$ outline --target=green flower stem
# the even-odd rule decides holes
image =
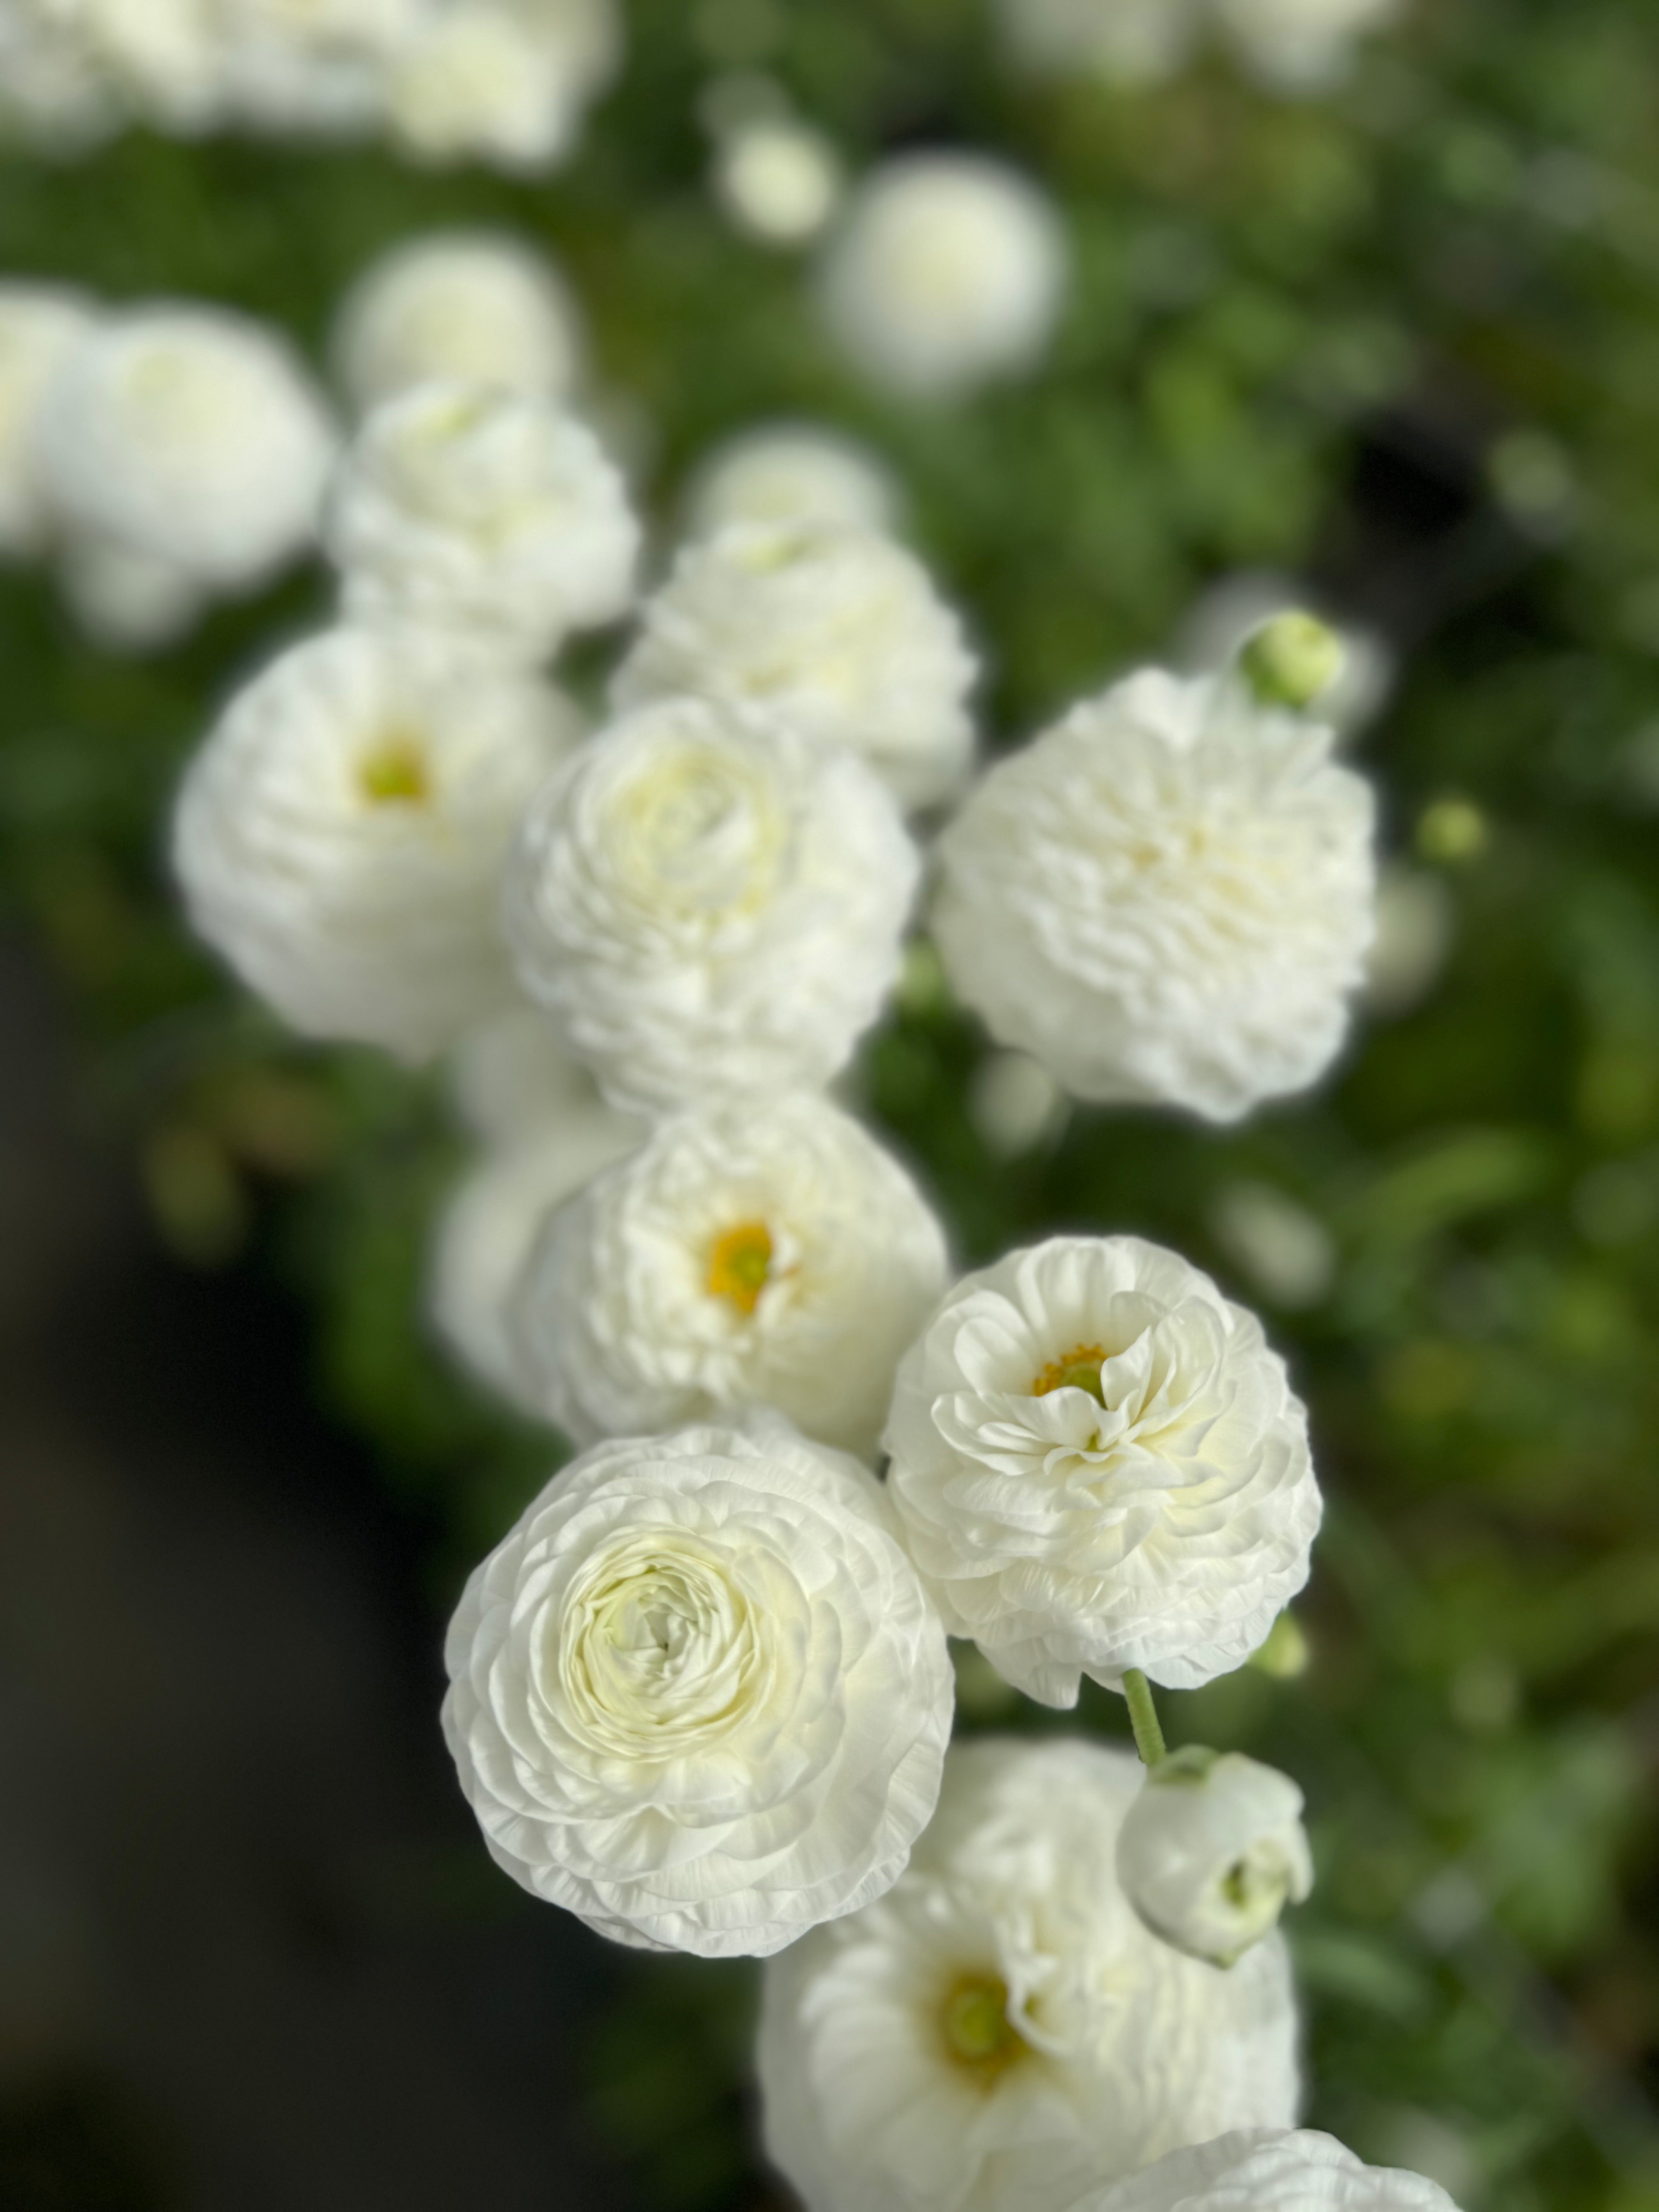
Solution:
[[[1165,1745],[1150,1684],[1143,1671],[1131,1668],[1124,1673],[1122,1686],[1139,1756],[1148,1769],[1156,1766],[1165,1756]]]

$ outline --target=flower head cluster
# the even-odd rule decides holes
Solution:
[[[410,155],[430,160],[477,159],[509,170],[544,168],[569,150],[586,107],[615,69],[620,34],[612,0],[6,0],[0,10],[0,118],[10,113],[39,138],[71,146],[106,135],[128,119],[193,135],[217,128],[327,138],[388,130]]]
[[[720,1956],[775,1951],[820,1921],[854,1911],[890,1887],[934,1808],[953,1695],[942,1631],[890,1525],[878,1486],[858,1463],[804,1439],[775,1416],[738,1428],[688,1428],[660,1439],[601,1443],[554,1480],[471,1578],[449,1632],[444,1728],[462,1781],[496,1861],[526,1887],[626,1943]]]
[[[1303,1410],[1255,1317],[1225,1300],[1209,1279],[1176,1255],[1133,1237],[1056,1238],[961,1279],[901,1364],[885,1442],[893,1459],[889,1481],[914,1553],[952,1632],[971,1638],[1007,1680],[1047,1705],[1073,1705],[1083,1674],[1113,1687],[1133,1668],[1170,1686],[1194,1687],[1242,1664],[1305,1579],[1321,1510]]]
[[[1079,1098],[1178,1104],[1214,1121],[1234,1121],[1258,1102],[1306,1088],[1340,1050],[1372,933],[1376,881],[1370,787],[1330,758],[1331,732],[1299,715],[1261,707],[1235,678],[1181,680],[1148,671],[1082,704],[983,779],[942,838],[934,930],[953,983],[1001,1042],[1031,1052]]]
[[[1117,1885],[1113,1861],[1119,1831],[1140,1784],[1133,1755],[1078,1741],[984,1740],[951,1751],[938,1813],[900,1881],[882,1900],[807,1937],[768,1966],[758,2050],[767,2149],[812,2212],[1062,2212],[1085,2187],[1131,2173],[1165,2153],[1234,2128],[1288,2128],[1297,2106],[1297,2021],[1287,1956],[1276,1936],[1224,1975],[1165,1946],[1143,1927]]]

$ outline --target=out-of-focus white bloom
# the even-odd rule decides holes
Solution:
[[[878,383],[915,395],[950,393],[1030,368],[1046,349],[1061,301],[1066,260],[1064,234],[1054,208],[1030,181],[998,162],[972,155],[921,154],[897,157],[876,170],[860,190],[830,246],[822,272],[822,301],[831,331],[854,362]]]
[[[119,126],[120,107],[106,75],[72,15],[46,0],[0,0],[0,133],[18,132],[47,151],[81,152]]]
[[[834,212],[842,188],[841,166],[832,143],[820,132],[791,116],[755,116],[723,134],[715,156],[714,181],[718,198],[733,223],[748,234],[768,244],[798,246],[819,234]]]
[[[1192,1956],[1229,1968],[1276,1926],[1285,1902],[1304,1901],[1312,1888],[1313,1864],[1302,1821],[1303,1793],[1289,1776],[1237,1753],[1217,1754],[1201,1747],[1186,1747],[1152,1766],[1119,1832],[1116,1856],[1118,1878],[1135,1911],[1156,1936]]]
[[[739,525],[685,548],[667,581],[644,609],[636,642],[614,678],[613,697],[623,708],[686,692],[757,709],[806,738],[860,753],[907,807],[937,803],[959,786],[970,764],[974,732],[966,702],[977,671],[956,617],[939,598],[921,562],[887,536],[822,522]]]
[[[1366,966],[1364,1001],[1369,1012],[1385,1018],[1407,1014],[1430,995],[1439,979],[1455,939],[1456,905],[1448,884],[1441,874],[1395,863],[1383,869],[1378,890],[1376,936]]]
[[[1222,579],[1199,599],[1182,623],[1175,653],[1180,666],[1195,675],[1218,675],[1231,666],[1251,635],[1275,617],[1318,603],[1296,580],[1267,571],[1246,571]],[[1342,647],[1342,668],[1334,684],[1316,700],[1316,714],[1346,738],[1374,720],[1386,702],[1395,678],[1394,656],[1377,634],[1354,623],[1339,620],[1333,623]]]
[[[240,118],[263,129],[321,135],[353,131],[377,122],[382,107],[386,69],[423,21],[427,0],[215,0],[224,86],[228,104]]]
[[[496,921],[500,881],[513,831],[531,793],[572,744],[575,716],[559,693],[418,636],[341,629],[287,651],[236,696],[187,773],[175,820],[174,859],[195,927],[288,1022],[306,1035],[379,1044],[413,1060],[441,1049],[510,997],[511,983]]]
[[[893,1461],[888,1481],[916,1559],[953,1633],[969,1637],[1015,1686],[1051,1706],[1074,1705],[1082,1673],[1113,1688],[1132,1668],[1170,1687],[1194,1687],[1242,1664],[1305,1580],[1322,1507],[1309,1449],[1305,1413],[1254,1316],[1224,1299],[1209,1278],[1174,1254],[1134,1237],[1057,1237],[960,1280],[901,1365],[885,1442]]]
[[[954,988],[1002,1043],[1031,1051],[1079,1098],[1178,1104],[1220,1122],[1316,1080],[1340,1048],[1374,926],[1373,799],[1364,781],[1331,762],[1329,730],[1255,704],[1239,684],[1144,672],[1079,707],[981,781],[939,842],[943,878],[932,926]]]
[[[999,1052],[989,1054],[975,1073],[969,1095],[969,1115],[987,1147],[1002,1158],[1014,1158],[1030,1151],[1063,1127],[1070,1104],[1048,1070],[1028,1054],[1017,1052]]]
[[[425,384],[386,402],[369,416],[337,479],[327,535],[330,552],[344,574],[346,610],[354,618],[402,620],[476,635],[498,651],[534,659],[550,655],[571,629],[590,627],[619,615],[629,603],[641,536],[621,478],[590,430],[556,404],[481,385]]]
[[[1337,1273],[1339,1253],[1330,1232],[1313,1213],[1281,1190],[1256,1180],[1242,1180],[1226,1184],[1211,1208],[1210,1228],[1224,1251],[1267,1297],[1289,1311],[1316,1305],[1330,1291]]]
[[[422,235],[398,246],[372,264],[355,283],[337,316],[331,347],[338,375],[354,406],[361,412],[417,384],[444,380],[487,385],[551,400],[568,397],[578,380],[583,344],[577,307],[556,270],[541,254],[506,234],[456,231]]]
[[[80,626],[94,641],[113,652],[141,654],[162,649],[186,634],[199,618],[208,597],[200,580],[176,564],[120,543],[82,533],[64,548],[60,575],[64,594]]]
[[[948,1268],[941,1230],[907,1173],[846,1114],[817,1097],[796,1096],[672,1118],[635,1155],[611,1168],[552,1217],[520,1281],[514,1310],[522,1377],[544,1413],[580,1443],[603,1434],[641,1433],[769,1405],[811,1436],[866,1455],[874,1450],[900,1359],[943,1291]]]
[[[50,384],[76,342],[92,326],[93,309],[76,294],[59,287],[5,280],[0,283],[0,557],[26,556],[40,551],[50,534],[50,518],[40,479],[34,446],[36,423]]]
[[[598,1099],[591,1073],[562,1048],[545,1015],[537,1007],[522,1001],[471,1029],[457,1046],[451,1068],[451,1097],[461,1123],[482,1145],[505,1148],[538,1133],[546,1124]]]
[[[217,119],[223,92],[223,68],[216,0],[70,0],[84,40],[112,82],[147,119],[174,131],[198,131]]]
[[[510,1328],[510,1309],[518,1282],[537,1235],[550,1211],[640,1139],[641,1126],[591,1097],[545,1116],[536,1133],[481,1158],[461,1177],[439,1218],[434,1247],[430,1295],[432,1318],[443,1338],[478,1378],[526,1413],[538,1414],[543,1408],[521,1386]]]
[[[495,1862],[535,1894],[569,1908],[599,1932],[637,1947],[726,1956],[772,1953],[819,1922],[856,1910],[890,1887],[933,1809],[952,1711],[951,1671],[939,1626],[890,1527],[879,1486],[855,1461],[808,1442],[775,1416],[600,1445],[555,1479],[471,1579],[447,1635],[445,1734]]]
[[[892,476],[873,454],[839,432],[809,423],[780,422],[740,434],[716,449],[696,472],[689,503],[690,535],[706,538],[734,524],[770,525],[823,523],[874,532],[892,531],[897,520],[898,494]]]
[[[638,709],[600,732],[535,798],[521,832],[507,879],[507,928],[520,979],[617,1103],[648,1110],[693,1102],[757,1100],[781,1089],[820,1087],[841,1069],[894,982],[921,861],[890,797],[863,762],[728,706],[677,698]]]
[[[477,158],[509,170],[532,171],[551,166],[572,144],[589,87],[571,68],[568,54],[560,40],[545,35],[524,10],[482,0],[461,0],[434,15],[401,52],[391,74],[387,102],[392,127],[410,153],[435,161]]]
[[[216,589],[250,588],[301,550],[313,537],[334,450],[328,417],[303,368],[283,340],[259,324],[218,308],[172,305],[133,310],[100,320],[63,359],[40,409],[36,451],[45,494],[64,525],[174,566]]]
[[[1457,2212],[1454,2203],[1438,2185],[1413,2172],[1368,2166],[1330,2136],[1310,2130],[1282,2131],[1249,2129],[1231,2132],[1210,2142],[1176,2150],[1129,2179],[1080,2197],[1066,2212]]]
[[[1196,0],[997,0],[997,14],[1005,40],[1014,58],[1030,70],[1048,75],[1088,74],[1115,82],[1141,83],[1168,76],[1187,58],[1200,20]]]
[[[1290,93],[1314,93],[1326,88],[1348,73],[1359,40],[1398,15],[1402,0],[1210,0],[1217,19],[1249,69],[1271,88]]]
[[[1273,1936],[1226,1975],[1176,1953],[1143,1928],[1118,1887],[1113,1860],[1119,1826],[1136,1795],[1139,1769],[1131,1754],[1066,1738],[1036,1743],[988,1738],[951,1749],[938,1814],[886,1899],[795,1945],[766,1968],[758,2054],[767,2150],[812,2212],[1059,2212],[1082,2188],[1130,2172],[1174,2148],[1236,2126],[1287,2126],[1298,2096],[1294,1997],[1283,1940]]]

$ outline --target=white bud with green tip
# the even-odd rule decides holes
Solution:
[[[1332,691],[1343,674],[1347,651],[1338,632],[1307,612],[1291,610],[1272,617],[1249,638],[1240,652],[1239,668],[1248,685],[1262,705],[1305,712]]]
[[[1174,1753],[1153,1766],[1119,1834],[1116,1867],[1125,1892],[1143,1923],[1175,1948],[1220,1966],[1230,1966],[1273,1929],[1286,1902],[1302,1902],[1312,1887],[1312,1863],[1302,1820],[1303,1792],[1288,1776],[1243,1755],[1192,1746]]]

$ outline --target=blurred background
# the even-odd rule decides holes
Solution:
[[[981,0],[627,0],[628,61],[570,161],[549,177],[415,168],[385,149],[122,133],[84,150],[0,145],[0,276],[67,279],[111,301],[188,294],[279,324],[322,372],[337,302],[377,252],[427,227],[501,225],[551,252],[591,328],[592,394],[665,546],[692,471],[717,441],[758,419],[802,415],[854,433],[892,467],[915,539],[984,650],[988,739],[1006,744],[1138,659],[1190,658],[1276,576],[1364,637],[1371,683],[1348,743],[1380,786],[1389,872],[1370,1007],[1335,1082],[1235,1132],[1056,1104],[989,1051],[922,957],[857,1070],[856,1094],[939,1200],[965,1264],[1065,1225],[1138,1230],[1178,1246],[1266,1315],[1310,1403],[1329,1513],[1309,1593],[1262,1663],[1165,1708],[1169,1729],[1268,1757],[1306,1787],[1322,1880],[1290,1929],[1306,1994],[1312,2123],[1441,2180],[1470,2212],[1656,2212],[1659,2206],[1659,42],[1649,0],[1421,0],[1317,96],[1291,96],[1210,50],[1151,85],[1015,70]],[[168,889],[160,830],[179,767],[235,677],[331,605],[316,565],[148,656],[94,647],[37,570],[0,569],[0,2191],[7,2212],[422,2212],[441,2205],[750,2212],[784,2202],[754,2154],[747,2077],[750,1970],[628,1956],[520,1893],[486,1859],[438,1738],[441,1629],[464,1576],[557,1456],[447,1368],[422,1319],[428,1224],[464,1154],[440,1079],[288,1039],[186,939]],[[711,185],[718,116],[758,77],[828,138],[846,173],[922,144],[984,148],[1037,179],[1060,207],[1073,256],[1068,305],[1041,371],[951,405],[883,398],[835,354],[811,305],[809,256],[747,233]],[[1069,1726],[964,1669],[963,1726]],[[1076,1724],[1121,1735],[1121,1702],[1096,1694]],[[605,647],[573,667],[597,696]]]

